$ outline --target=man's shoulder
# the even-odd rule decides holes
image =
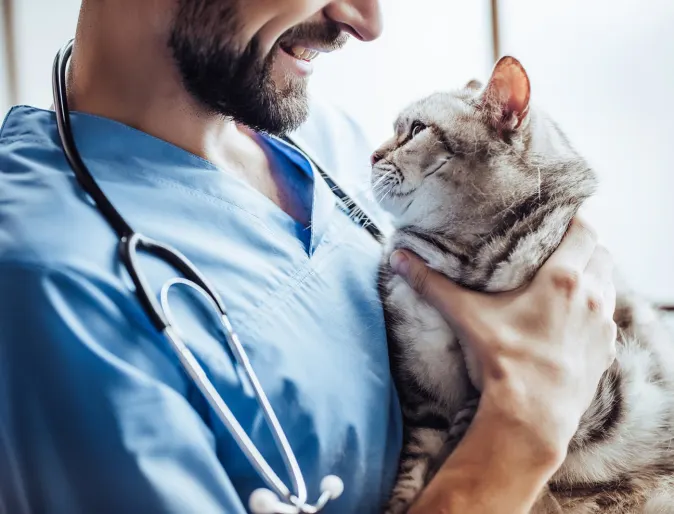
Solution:
[[[105,228],[90,212],[90,205],[82,200],[61,149],[54,139],[55,125],[52,112],[25,106],[20,106],[12,109],[6,118],[0,132],[0,264],[11,263],[15,265],[37,270],[58,267],[71,268],[70,264],[79,260],[80,255],[98,251],[95,247],[98,236]]]

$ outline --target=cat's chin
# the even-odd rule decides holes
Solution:
[[[379,202],[380,207],[391,216],[391,220],[395,228],[400,228],[408,225],[413,222],[408,215],[409,213],[409,201],[405,201],[404,197],[397,197],[395,198],[385,199]]]

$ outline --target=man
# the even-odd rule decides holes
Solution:
[[[307,117],[306,83],[316,52],[338,50],[350,35],[365,41],[378,37],[382,27],[376,0],[84,0],[67,85],[75,138],[84,160],[114,204],[138,231],[174,246],[189,257],[218,290],[294,450],[308,484],[310,501],[318,496],[320,478],[333,473],[343,478],[346,492],[324,510],[331,513],[376,513],[393,485],[401,439],[400,415],[388,368],[383,321],[375,284],[380,248],[374,240],[339,209],[329,189],[301,152],[266,134],[295,131]],[[59,145],[53,111],[18,106],[6,117],[0,139],[0,505],[9,513],[245,513],[248,496],[262,483],[146,317],[119,262],[116,236],[78,186]],[[525,512],[564,456],[566,446],[612,353],[614,292],[610,277],[610,260],[583,224],[575,223],[559,249],[529,287],[506,295],[484,296],[462,290],[427,269],[413,255],[395,254],[395,266],[475,348],[483,366],[484,396],[474,427],[417,503],[416,512]],[[182,291],[170,296],[180,330],[219,392],[272,467],[289,483],[259,408],[228,354],[211,318]],[[355,184],[367,158],[362,141],[349,122],[330,111],[316,110],[295,136],[344,184]],[[140,262],[156,290],[175,273],[149,256]]]

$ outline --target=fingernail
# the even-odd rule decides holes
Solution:
[[[408,258],[403,252],[395,250],[390,257],[390,264],[394,271],[398,274],[403,275],[407,275],[409,268],[410,263]]]

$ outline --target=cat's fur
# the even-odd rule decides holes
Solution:
[[[402,404],[405,423],[405,438],[398,480],[386,512],[404,513],[467,428],[477,403],[479,384],[454,335],[441,317],[400,278],[392,274],[387,261],[394,248],[408,248],[456,282],[473,289],[491,292],[512,290],[527,282],[556,248],[580,205],[595,192],[596,176],[584,159],[573,150],[564,134],[548,117],[529,103],[529,79],[517,59],[507,57],[498,62],[486,87],[473,81],[459,91],[435,94],[410,106],[397,119],[394,136],[373,155],[373,188],[382,206],[394,216],[395,231],[387,242],[380,278],[381,295],[385,306],[393,371]],[[619,331],[616,361],[603,377],[592,405],[584,415],[565,460],[532,512],[581,514],[674,513],[674,343],[655,310],[646,302],[620,288],[615,318]]]

